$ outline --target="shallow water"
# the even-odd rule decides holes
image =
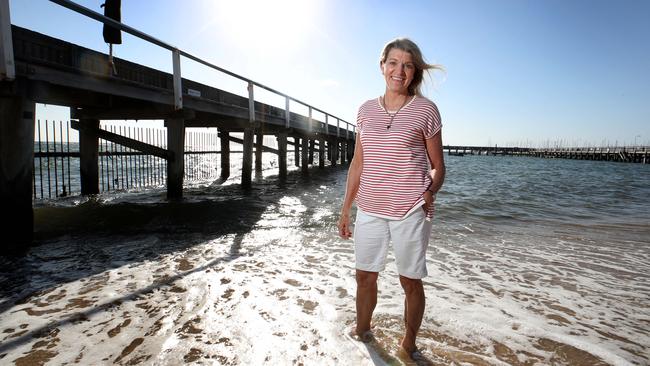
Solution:
[[[89,199],[73,197],[43,205],[35,210],[37,246],[23,259],[1,259],[0,364],[69,363],[94,364],[181,364],[191,362],[207,364],[398,364],[396,349],[402,330],[403,297],[393,262],[380,277],[379,300],[373,324],[377,342],[373,347],[383,359],[372,359],[343,335],[354,321],[353,242],[338,239],[335,226],[345,183],[345,166],[321,171],[312,168],[309,179],[291,173],[287,184],[277,183],[269,169],[250,191],[241,191],[237,185],[199,185],[187,188],[183,200],[167,202],[164,191],[120,193]],[[447,158],[448,176],[439,198],[428,258],[430,276],[425,281],[427,305],[418,345],[434,365],[642,365],[650,363],[650,169],[645,165],[524,158],[464,156]]]

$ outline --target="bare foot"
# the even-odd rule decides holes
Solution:
[[[374,341],[375,337],[371,330],[364,331],[359,334],[356,329],[356,327],[352,327],[348,333],[354,340],[359,341],[365,343],[370,343]]]
[[[398,358],[404,361],[408,365],[415,365],[419,366],[430,365],[434,364],[422,354],[417,348],[413,352],[408,352],[407,350],[400,346],[397,354]]]

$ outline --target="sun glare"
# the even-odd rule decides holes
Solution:
[[[213,17],[217,20],[215,25],[226,36],[228,41],[235,43],[241,48],[252,50],[263,51],[278,50],[281,46],[286,50],[290,50],[299,46],[308,38],[317,20],[318,7],[316,1],[304,0],[241,0],[233,1],[217,1],[212,5]]]

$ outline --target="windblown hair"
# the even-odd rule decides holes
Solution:
[[[425,60],[419,48],[414,42],[407,38],[397,38],[385,44],[380,56],[380,64],[384,63],[390,51],[395,48],[411,54],[415,68],[414,77],[408,88],[409,95],[421,95],[421,88],[423,80],[424,72],[430,73],[430,70],[439,70],[444,71],[444,69],[441,65],[433,64],[428,64]]]

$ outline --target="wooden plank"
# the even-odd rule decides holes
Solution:
[[[147,120],[177,118],[190,119],[196,118],[196,114],[194,110],[183,109],[179,111],[172,111],[169,107],[158,104],[148,103],[134,103],[129,100],[116,101],[116,106],[110,109],[100,108],[70,108],[70,119],[89,119],[112,120],[124,120],[128,119],[141,120]]]
[[[262,151],[264,152],[268,152],[276,154],[279,154],[279,150],[275,149],[262,145]],[[228,135],[227,139],[230,141],[238,143],[243,145],[245,140]],[[223,137],[222,133],[219,133],[219,137]]]
[[[99,128],[96,133],[99,138],[133,149],[168,160],[169,161],[174,159],[174,153],[165,149],[129,138],[107,131]],[[73,129],[81,131],[85,129],[92,129],[92,128],[73,120],[70,125]]]

